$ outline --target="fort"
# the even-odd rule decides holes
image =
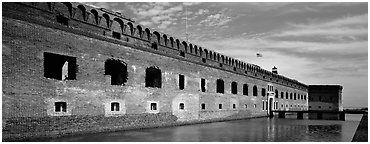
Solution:
[[[301,111],[308,110],[308,92],[309,86],[298,81],[278,74],[276,69],[271,72],[262,68],[257,65],[245,62],[153,30],[137,24],[132,20],[119,13],[78,3],[43,2],[39,3],[26,2],[18,3],[8,3],[3,3],[2,62],[2,117],[3,141],[18,141],[34,138],[62,136],[72,134],[78,134],[188,124],[268,116],[270,110]]]

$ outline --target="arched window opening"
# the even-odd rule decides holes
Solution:
[[[157,67],[152,66],[152,67],[147,68],[146,70],[145,83],[145,87],[154,87],[161,88],[161,81],[162,83],[161,74],[161,70]]]
[[[134,33],[134,27],[132,23],[130,22],[126,23],[129,25],[130,36],[131,34],[133,37]]]
[[[221,79],[217,79],[216,84],[217,84],[216,88],[216,92],[219,93],[224,93],[224,81]]]
[[[155,32],[152,33],[156,36],[157,43],[160,44],[160,34],[159,33],[155,31]]]
[[[290,98],[292,101],[293,97],[293,94],[291,92],[290,94]]]
[[[248,86],[249,85],[245,84],[243,86],[243,95],[249,96],[248,95]]]
[[[164,45],[167,46],[168,42],[167,35],[163,35],[164,41]]]
[[[124,31],[122,31],[123,25],[123,23],[121,19],[115,18],[113,21],[111,28],[113,32],[116,32],[120,34]]]
[[[101,15],[104,17],[105,22],[103,26],[106,26],[104,27],[109,28],[110,24],[109,26],[110,22],[109,24],[110,20],[109,15],[105,14]]]
[[[205,58],[208,58],[208,51],[209,50],[205,49],[204,48]]]
[[[147,40],[149,40],[150,42],[151,38],[151,33],[149,29],[147,27],[145,30],[147,38]]]
[[[184,51],[187,52],[187,47],[188,47],[186,42],[184,40],[182,43],[184,47]]]
[[[257,86],[255,84],[253,87],[253,96],[258,96]]]
[[[78,12],[77,17],[78,19],[82,19],[84,22],[86,19],[86,8],[82,5],[78,5],[77,8],[78,8]]]
[[[201,47],[199,47],[199,54],[202,58],[203,51]]]
[[[170,38],[170,44],[173,49],[174,47],[174,40],[171,36]]]
[[[237,94],[237,83],[236,82],[232,82],[231,85],[231,90],[232,94]]]
[[[72,4],[69,2],[62,2],[68,9],[68,13],[69,15],[67,16],[71,16],[72,14]]]
[[[261,88],[261,94],[263,97],[266,96],[266,89],[265,88]]]
[[[111,85],[125,85],[125,84],[127,81],[128,74],[127,69],[127,65],[125,62],[115,59],[109,59],[105,61],[105,75],[110,75],[111,77]]]
[[[193,53],[193,48],[192,44],[189,44],[189,47],[190,53]]]
[[[62,55],[52,53],[44,52],[44,77],[49,78],[60,80],[75,80],[76,78],[77,68],[76,61],[76,57],[73,57]]]
[[[177,49],[180,49],[180,42],[177,38],[176,40],[176,43]]]
[[[195,55],[198,55],[198,49],[196,45],[195,44],[194,49]]]
[[[139,38],[142,38],[143,36],[142,34],[143,30],[142,32],[142,27],[139,25],[137,25],[138,35],[139,33]]]
[[[91,12],[93,17],[94,23],[94,24],[98,24],[99,20],[98,12],[94,9],[92,9]]]

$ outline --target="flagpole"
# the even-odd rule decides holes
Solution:
[[[187,25],[187,5],[185,5],[185,7],[186,13],[185,11],[186,19],[186,41],[188,44],[188,38]]]

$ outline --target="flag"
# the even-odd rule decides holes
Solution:
[[[262,57],[262,54],[258,53],[255,55],[258,57]]]

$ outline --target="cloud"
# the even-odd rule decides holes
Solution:
[[[280,33],[271,36],[279,37],[290,36],[309,36],[326,35],[343,35],[347,36],[360,35],[367,35],[367,29],[365,28],[325,28],[327,29],[321,28],[314,28],[310,29],[306,28],[307,29],[302,29],[290,31],[284,31]]]
[[[198,12],[195,13],[195,15],[201,15],[209,13],[209,10],[207,9],[199,9]]]
[[[363,14],[361,15],[349,16],[342,18],[337,19],[329,21],[312,23],[310,24],[296,24],[290,23],[292,26],[300,28],[325,28],[338,27],[349,26],[358,25],[367,26],[368,22],[368,14]]]
[[[214,26],[222,26],[226,24],[231,21],[232,21],[231,17],[225,15],[221,13],[217,13],[219,14],[210,15],[205,19],[199,22],[199,25],[205,24],[204,25],[213,27]]]
[[[187,6],[198,5],[202,3],[203,2],[184,2],[183,5]]]
[[[171,24],[172,24],[172,21],[162,21],[160,25],[159,24],[158,28],[165,29]]]
[[[326,41],[330,42],[333,41],[341,43],[342,42],[348,42],[360,40],[367,40],[368,31],[367,24],[367,14],[362,14],[364,15],[349,16],[332,20],[320,22],[316,21],[308,24],[302,24],[288,23],[288,25],[285,29],[277,30],[272,34],[267,37],[271,39],[276,39],[291,40],[295,41],[299,40],[304,41]]]
[[[139,24],[149,27],[153,25],[153,22],[147,21],[140,21]]]

